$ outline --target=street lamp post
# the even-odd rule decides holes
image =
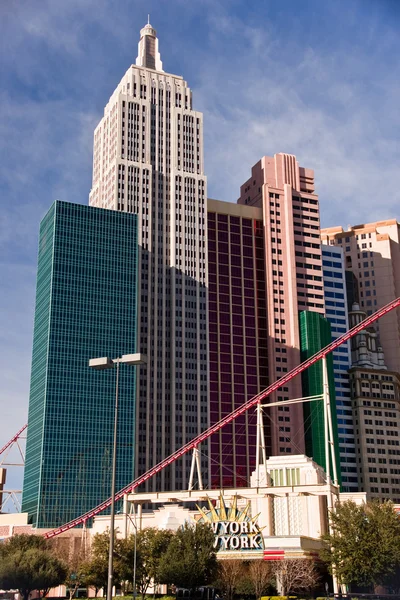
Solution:
[[[133,599],[136,600],[136,577],[137,555],[137,535],[136,514],[136,510],[135,513],[135,523],[132,519],[131,515],[127,513],[125,513],[125,515],[129,520],[133,526],[135,530],[134,551],[133,572]]]
[[[135,530],[134,548],[133,569],[133,599],[136,600],[136,577],[137,555],[137,536],[136,513],[136,509],[134,512],[135,517],[133,522],[131,515],[127,512],[124,506],[124,512],[120,513],[125,519],[127,518],[133,526]],[[124,529],[125,535],[125,539],[127,536],[127,527],[125,521]]]
[[[112,369],[116,364],[116,385],[115,400],[114,419],[113,442],[112,469],[111,494],[110,534],[109,553],[107,591],[107,600],[112,600],[113,576],[113,561],[114,543],[115,521],[115,497],[116,467],[117,445],[118,409],[119,377],[119,371],[120,363],[131,365],[139,365],[147,363],[147,358],[140,353],[123,355],[115,359],[107,357],[95,358],[89,360],[89,367],[99,370]]]
[[[135,532],[134,553],[134,562],[133,583],[133,596],[134,600],[136,600],[136,576],[137,556],[137,528],[135,523]]]

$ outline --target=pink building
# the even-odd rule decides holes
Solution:
[[[268,381],[274,381],[300,363],[300,346],[298,312],[306,309],[325,314],[323,290],[319,207],[318,198],[314,190],[314,170],[300,167],[295,156],[281,153],[271,157],[264,156],[253,168],[251,176],[241,187],[241,194],[237,203],[261,208],[264,234],[268,351]],[[276,407],[269,411],[271,422],[271,451],[273,455],[285,453],[304,453],[304,434],[303,409],[300,405]],[[301,378],[296,378],[271,397],[272,402],[302,396]]]

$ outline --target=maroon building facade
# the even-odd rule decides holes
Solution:
[[[261,209],[244,207],[231,203],[209,200],[208,205],[209,315],[210,422],[215,423],[268,385],[266,290],[264,262],[264,240]],[[255,464],[256,436],[256,411],[250,411],[227,426],[211,438],[211,471],[210,482],[212,487],[238,487],[247,485]],[[268,429],[266,435],[267,441],[271,437]]]

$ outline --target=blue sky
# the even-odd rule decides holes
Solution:
[[[295,153],[301,165],[315,169],[323,226],[354,224],[378,219],[399,218],[400,100],[400,2],[396,0],[193,0],[67,0],[16,0],[0,4],[0,200],[1,291],[0,298],[0,390],[1,406],[0,447],[27,419],[34,304],[38,223],[55,198],[86,204],[91,183],[92,135],[106,102],[129,65],[135,61],[140,28],[146,23],[149,11],[152,25],[157,29],[164,70],[184,76],[193,90],[195,108],[204,112],[205,155],[209,197],[235,202],[241,184],[249,175],[251,166],[263,155],[279,152]],[[18,474],[10,474],[10,485],[20,485]]]

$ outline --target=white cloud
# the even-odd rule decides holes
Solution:
[[[1,100],[4,118],[0,126],[0,153],[4,158],[0,163],[0,178],[2,185],[2,208],[0,212],[0,276],[2,283],[2,293],[0,303],[0,367],[2,426],[0,432],[0,446],[8,440],[27,418],[35,293],[37,239],[40,221],[55,199],[86,203],[90,186],[91,151],[93,131],[98,118],[89,111],[76,110],[68,101],[55,101],[40,104],[27,98],[17,104],[4,95]]]
[[[298,54],[289,65],[281,54],[282,42],[260,28],[249,27],[228,18],[211,22],[215,27],[210,38],[217,40],[216,32],[228,37],[215,43],[214,60],[203,65],[197,88],[194,92],[195,105],[204,111],[207,171],[210,196],[234,202],[239,194],[239,187],[249,176],[251,167],[262,155],[283,152],[296,154],[300,164],[314,169],[324,225],[346,224],[399,216],[400,193],[394,185],[400,154],[399,142],[393,138],[393,130],[400,131],[400,117],[397,108],[400,103],[400,89],[389,70],[380,72],[374,81],[368,78],[368,68],[359,52],[350,57],[340,50],[330,55],[323,55],[310,48],[298,48]],[[231,57],[217,51],[227,38],[237,35],[253,41],[244,56]],[[265,45],[268,50],[266,55],[259,51]]]

